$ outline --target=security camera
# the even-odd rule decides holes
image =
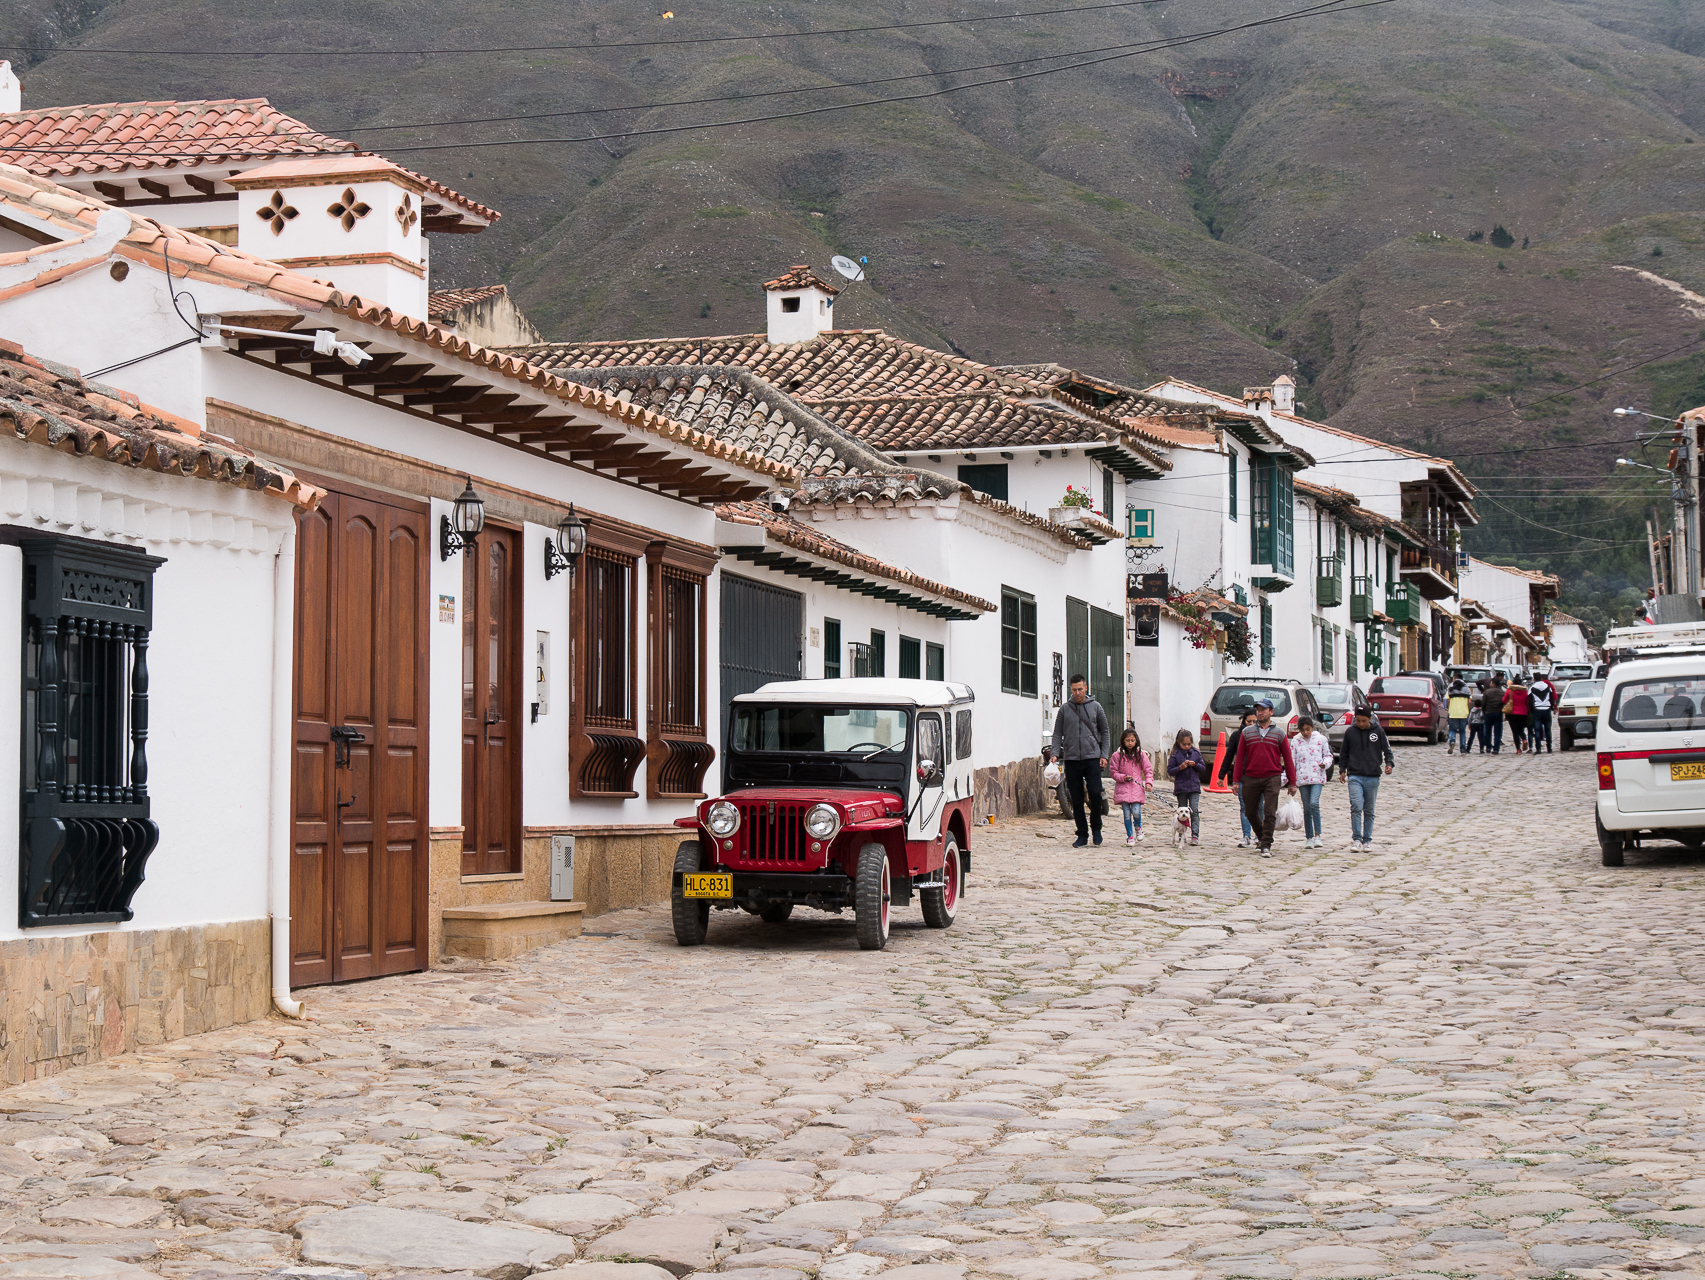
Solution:
[[[317,354],[334,355],[346,364],[357,367],[373,359],[368,353],[354,343],[338,340],[333,330],[315,330],[313,337],[314,350]]]
[[[771,491],[767,496],[767,502],[772,511],[779,513],[785,513],[789,509],[791,496],[789,492],[783,490]]]

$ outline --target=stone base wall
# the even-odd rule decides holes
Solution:
[[[1051,792],[1042,781],[1042,766],[1038,758],[1028,758],[1001,765],[975,769],[974,821],[988,818],[998,821],[1048,809],[1053,803]]]
[[[614,910],[637,907],[667,900],[670,893],[674,860],[681,841],[694,837],[690,831],[669,827],[576,827],[563,829],[576,835],[575,898],[585,902],[587,918]]]
[[[6,1084],[19,1084],[147,1046],[267,1016],[270,1006],[270,920],[263,918],[233,923],[59,937],[31,937],[0,943],[0,1071]]]

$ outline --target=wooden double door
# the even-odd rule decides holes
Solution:
[[[291,986],[304,986],[427,968],[427,604],[429,557],[432,553],[428,510],[332,491],[315,510],[298,517],[294,677],[293,832],[291,866]]]

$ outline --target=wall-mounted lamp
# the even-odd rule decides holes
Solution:
[[[446,562],[454,552],[471,552],[484,525],[484,500],[474,490],[469,476],[465,489],[454,501],[452,513],[441,517],[440,530],[440,558]]]
[[[572,503],[568,512],[559,523],[555,540],[547,538],[544,545],[546,579],[550,579],[560,572],[573,569],[584,552],[587,544],[587,526],[577,515]]]

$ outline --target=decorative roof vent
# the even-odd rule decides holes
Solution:
[[[1275,411],[1288,414],[1294,412],[1295,402],[1295,382],[1287,375],[1281,374],[1273,383],[1271,395]]]
[[[9,61],[0,60],[0,114],[20,112],[21,108],[21,84]]]
[[[335,285],[342,292],[420,319],[428,317],[428,255],[419,212],[428,188],[424,178],[376,156],[339,155],[288,159],[249,170],[226,180],[238,190],[237,246]]]
[[[767,341],[773,345],[812,341],[821,333],[834,328],[833,305],[839,289],[816,276],[807,264],[796,264],[784,275],[763,285],[767,298]]]

